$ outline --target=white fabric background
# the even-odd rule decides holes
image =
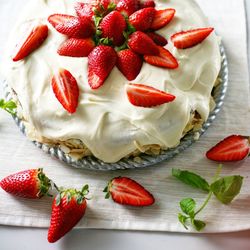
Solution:
[[[131,170],[112,172],[107,173],[86,171],[75,169],[56,160],[45,154],[31,143],[21,134],[9,115],[4,112],[0,111],[0,179],[13,172],[36,167],[43,167],[46,173],[60,186],[79,188],[85,183],[89,183],[92,196],[86,215],[77,226],[84,228],[98,228],[167,231],[175,231],[186,232],[177,220],[178,206],[179,200],[185,197],[193,197],[199,202],[203,201],[205,194],[188,187],[171,177],[171,168],[176,167],[196,171],[210,180],[218,166],[204,158],[204,153],[219,140],[231,133],[250,134],[249,123],[249,95],[247,61],[245,15],[243,0],[212,0],[208,1],[198,0],[202,7],[209,18],[212,25],[222,37],[228,55],[230,71],[230,84],[224,106],[213,125],[199,141],[183,153],[172,160],[147,169],[139,170]],[[250,160],[248,159],[243,162],[236,164],[225,165],[222,174],[240,174],[246,177],[241,194],[230,206],[225,206],[213,199],[204,212],[199,215],[201,219],[205,218],[207,223],[206,232],[232,231],[250,228],[250,193],[249,164]],[[44,227],[49,226],[51,200],[47,198],[36,201],[31,201],[15,198],[0,190],[0,224],[9,225]],[[156,201],[154,206],[146,208],[133,208],[123,207],[110,201],[104,200],[102,190],[108,180],[113,176],[125,175],[133,178],[141,183],[154,194]],[[5,40],[22,5],[27,1],[0,0],[0,23],[2,24],[0,42],[0,55],[4,48]]]

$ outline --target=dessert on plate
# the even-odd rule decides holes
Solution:
[[[11,34],[5,56],[1,68],[7,82],[18,105],[18,115],[25,124],[27,136],[32,140],[59,146],[66,153],[77,158],[93,155],[104,162],[113,163],[125,157],[134,156],[144,153],[157,155],[163,150],[176,147],[182,138],[188,131],[199,128],[206,121],[213,106],[212,89],[217,82],[221,64],[221,59],[218,39],[198,5],[192,0],[112,0],[81,1],[77,0],[33,0],[26,7]]]

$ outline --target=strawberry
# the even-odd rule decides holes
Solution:
[[[130,102],[132,104],[139,107],[152,107],[164,104],[170,102],[174,101],[176,97],[175,96],[162,91],[149,86],[148,86],[141,84],[131,84],[131,83],[127,85],[127,95]]]
[[[123,15],[128,16],[132,15],[133,13],[139,9],[139,0],[120,0],[117,5],[116,10],[122,13]]]
[[[112,12],[105,16],[100,24],[100,27],[102,31],[102,37],[104,38],[108,37],[107,38],[113,39],[113,44],[117,46],[119,46],[124,42],[124,38],[123,33],[125,30],[127,26],[126,22],[124,18],[120,12],[116,11],[112,11]]]
[[[60,33],[69,36],[67,37],[80,38],[85,38],[89,37],[93,35],[95,31],[94,24],[92,21],[89,17],[84,17],[84,16],[80,18],[69,15],[63,14],[54,14],[50,16],[49,16],[48,20],[53,27]]]
[[[141,0],[140,5],[140,9],[151,7],[153,7],[154,9],[155,5],[155,2],[152,0]]]
[[[175,34],[171,36],[171,40],[176,48],[180,49],[184,49],[192,47],[200,43],[207,38],[214,29],[215,28],[200,28],[198,29],[191,30],[187,31],[183,31]]]
[[[57,241],[70,231],[82,218],[84,216],[87,206],[86,198],[85,197],[88,193],[88,185],[85,185],[80,192],[72,189],[66,190],[62,190],[53,201],[52,206],[52,210],[49,230],[48,231],[48,240],[51,244]]]
[[[52,88],[55,95],[58,100],[64,108],[66,110],[70,113],[72,113],[76,112],[76,109],[78,105],[79,91],[79,90],[76,79],[74,78],[70,72],[65,69],[59,69],[57,73],[53,76],[52,81]]]
[[[137,31],[133,33],[130,36],[128,42],[128,46],[135,52],[139,54],[148,55],[158,55],[159,53],[158,46],[154,43],[152,39],[144,33],[140,31]]]
[[[87,57],[92,50],[95,46],[95,45],[94,41],[90,38],[81,39],[75,38],[69,38],[69,39],[62,43],[57,52],[58,52],[58,54],[62,56],[79,57]]]
[[[249,137],[238,135],[232,135],[228,137],[221,141],[212,148],[206,153],[206,157],[211,160],[216,161],[222,162],[235,161],[239,161],[243,159],[249,155],[250,149],[250,144]]]
[[[48,36],[48,26],[43,24],[39,24],[35,26],[31,26],[29,31],[25,35],[24,39],[17,45],[15,54],[14,54],[13,58],[12,58],[14,62],[18,61],[23,59],[29,55],[41,46]]]
[[[95,47],[89,55],[88,58],[88,82],[90,86],[92,89],[96,89],[103,85],[104,82],[109,75],[116,63],[117,57],[115,50],[112,47],[108,46],[100,45],[96,47]]]
[[[74,7],[77,15],[78,15],[79,18],[85,17],[92,18],[94,16],[93,5],[87,3],[77,2],[76,2]]]
[[[140,72],[143,62],[142,58],[131,50],[129,49],[125,49],[127,50],[123,50],[117,53],[117,66],[118,68],[129,81],[131,81],[135,79]]]
[[[51,181],[46,176],[43,172],[43,169],[30,169],[13,174],[6,177],[0,181],[0,186],[7,192],[13,195],[25,198],[34,199],[38,199],[44,196],[44,195],[48,195],[48,192],[51,186]]]
[[[142,206],[148,206],[152,205],[155,201],[153,195],[148,192],[145,188],[135,181],[129,178],[125,177],[116,177],[111,180],[108,184],[108,186],[103,191],[107,193],[105,198],[107,199],[111,196],[113,200],[117,203],[124,205],[137,206],[137,207]]]
[[[151,26],[151,29],[156,30],[160,29],[167,25],[169,23],[170,23],[174,16],[176,11],[174,10],[176,9],[165,9],[161,10],[157,10],[155,14],[155,16],[153,22]]]
[[[146,31],[146,30],[150,29],[153,22],[156,10],[154,8],[150,7],[149,8],[145,8],[137,11],[132,14],[129,18],[129,22],[134,26],[136,30],[142,31]]]
[[[147,34],[156,44],[160,46],[164,46],[168,44],[168,43],[167,39],[160,35],[156,33],[152,32],[148,32]]]
[[[159,53],[160,54],[156,56],[152,55],[144,55],[144,60],[148,63],[152,65],[154,65],[160,67],[172,69],[178,68],[179,65],[178,62],[174,56],[166,49],[160,46],[158,46]]]

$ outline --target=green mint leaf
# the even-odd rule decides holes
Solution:
[[[8,101],[5,102],[2,98],[0,101],[0,108],[4,110],[13,115],[16,113],[15,111],[17,107],[16,103],[13,101],[12,100]]]
[[[179,170],[180,169],[172,169],[172,176],[176,177],[178,179],[184,183],[191,186],[202,190],[208,192],[210,191],[210,187],[208,183],[205,179],[198,175],[192,172]]]
[[[197,231],[200,231],[205,228],[206,224],[206,223],[200,220],[193,220],[195,219],[191,220],[191,222],[194,227]]]
[[[183,212],[188,215],[192,218],[194,217],[195,212],[196,202],[191,198],[186,198],[180,201],[180,207]]]
[[[180,222],[184,227],[187,231],[188,229],[188,228],[186,224],[186,221],[190,218],[180,213],[178,215],[178,218]]]
[[[5,102],[4,101],[3,99],[0,99],[0,107],[2,108],[3,107]]]
[[[229,204],[240,192],[242,185],[243,181],[243,177],[241,176],[227,176],[219,179],[211,184],[211,190],[218,200],[222,202],[224,204]]]

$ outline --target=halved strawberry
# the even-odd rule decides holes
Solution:
[[[140,9],[151,7],[153,7],[154,9],[155,5],[155,4],[154,0],[141,0],[140,3]]]
[[[125,177],[116,177],[111,180],[108,184],[108,185],[104,190],[105,193],[107,193],[105,198],[107,199],[111,196],[113,200],[117,203],[124,205],[137,206],[148,206],[152,205],[155,201],[155,200],[152,194],[148,192],[145,188],[135,181],[129,178]]]
[[[183,31],[175,34],[171,36],[171,40],[176,48],[180,49],[184,49],[192,47],[200,43],[204,40],[213,32],[214,28],[198,28],[200,29],[196,29],[187,31]]]
[[[94,41],[90,38],[81,39],[75,38],[69,38],[64,42],[62,43],[57,52],[58,52],[58,54],[62,56],[77,57],[87,57],[92,50],[95,46],[95,45]]]
[[[157,10],[155,14],[155,16],[153,22],[151,26],[151,29],[156,30],[160,29],[167,25],[169,23],[170,23],[174,16],[176,11],[174,10],[176,9],[165,9],[161,10]]]
[[[89,55],[88,58],[88,82],[91,88],[93,89],[97,89],[104,84],[104,82],[114,67],[116,63],[117,57],[115,50],[111,47],[109,46],[100,45],[96,47],[95,47]]]
[[[166,49],[158,45],[159,55],[153,56],[155,55],[144,55],[144,60],[148,63],[155,66],[160,67],[172,69],[178,68],[179,65],[178,62],[174,56]]]
[[[164,46],[168,44],[168,43],[167,39],[160,35],[154,32],[150,32],[146,33],[156,44],[160,46]]]
[[[140,84],[130,84],[132,83],[128,84],[126,89],[128,98],[131,104],[141,107],[152,107],[164,104],[165,103],[171,102],[175,100],[175,96],[162,91],[146,85]]]
[[[221,141],[212,148],[206,153],[206,157],[211,160],[220,162],[237,161],[243,160],[245,158],[249,155],[250,149],[250,142],[249,137],[238,135],[232,135],[228,137]]]
[[[74,7],[77,14],[79,18],[85,17],[92,18],[94,16],[94,12],[93,10],[94,6],[93,5],[88,3],[76,2]]]
[[[48,36],[48,26],[43,24],[39,24],[34,26],[32,25],[30,28],[30,30],[27,30],[27,34],[25,34],[25,36],[17,45],[15,51],[16,49],[16,51],[12,59],[15,62],[23,59],[29,55],[42,45]]]
[[[78,105],[79,91],[79,90],[76,79],[74,78],[70,72],[65,69],[59,69],[57,73],[53,76],[52,81],[52,88],[55,95],[58,100],[62,105],[69,113],[73,113],[76,112],[76,109]]]
[[[126,16],[129,16],[133,14],[133,13],[139,9],[139,0],[120,0],[117,5],[116,10],[120,12],[122,12],[120,13]]]
[[[48,20],[55,29],[60,33],[69,36],[67,37],[80,38],[86,38],[91,36],[94,34],[95,30],[94,24],[92,20],[88,17],[83,17],[79,18],[74,16],[63,14],[54,14],[50,16],[49,16]]]

